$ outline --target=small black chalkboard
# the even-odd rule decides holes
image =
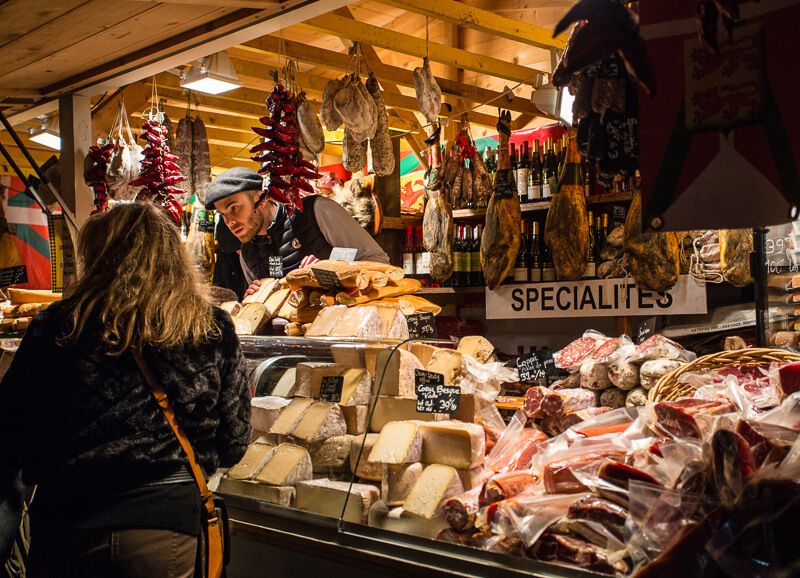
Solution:
[[[198,224],[198,228],[199,232],[208,233],[214,233],[215,225],[213,220],[211,221],[205,220],[201,220]]]
[[[355,260],[357,253],[357,249],[353,248],[334,247],[331,252],[329,259],[332,260],[339,260],[343,261],[352,262]]]
[[[651,317],[640,323],[637,329],[636,343],[640,344],[644,341],[650,337],[654,335],[656,329],[657,319],[656,317]]]
[[[493,195],[496,200],[512,198],[517,195],[516,185],[515,181],[504,181],[494,185]]]
[[[406,319],[410,338],[417,339],[429,338],[434,339],[437,337],[437,330],[433,313],[420,313],[407,316]]]
[[[415,388],[417,396],[416,412],[421,413],[437,413],[454,414],[459,412],[461,390],[460,386],[444,386],[444,378],[442,374],[415,369]]]
[[[284,276],[282,258],[278,256],[270,256],[268,264],[269,268],[269,277],[279,279]]]
[[[549,376],[555,375],[556,371],[555,362],[553,358],[551,350],[546,348],[536,352],[519,356],[516,358],[515,362],[520,375],[520,381],[527,382],[532,382],[541,380]]]
[[[339,403],[341,400],[343,385],[343,376],[323,376],[321,382],[319,400],[324,402]]]
[[[344,289],[339,279],[337,274],[333,271],[311,267],[312,271],[318,283],[325,288],[340,290]]]
[[[6,287],[20,283],[26,283],[28,280],[27,273],[27,269],[25,265],[21,265],[19,266],[14,266],[0,269],[0,287]]]

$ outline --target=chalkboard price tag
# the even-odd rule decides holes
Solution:
[[[444,378],[442,374],[415,369],[415,388],[417,396],[416,412],[421,413],[433,413],[454,414],[459,412],[461,390],[460,386],[444,386]]]
[[[343,385],[343,376],[323,376],[321,382],[319,400],[324,402],[339,403],[341,400]]]
[[[542,380],[549,376],[555,375],[557,371],[551,350],[546,348],[536,352],[519,356],[516,358],[515,363],[520,375],[520,381],[527,382],[532,382]]]
[[[356,259],[357,249],[353,248],[334,247],[331,252],[329,259],[332,260],[339,260],[343,261],[352,262]]]
[[[419,339],[428,338],[435,339],[437,335],[436,325],[433,313],[420,313],[407,316],[406,319],[409,332],[409,337],[413,339]]]
[[[272,278],[279,279],[284,277],[282,258],[279,256],[270,256],[268,264],[269,268],[269,276]]]
[[[9,267],[0,269],[0,287],[6,287],[20,283],[24,283],[28,282],[27,269],[25,265]]]
[[[329,289],[342,290],[344,289],[339,279],[337,274],[333,271],[311,267],[311,269],[315,276],[316,280],[321,286]]]
[[[640,344],[650,337],[654,335],[656,327],[657,319],[656,317],[651,317],[640,323],[637,329],[637,334],[636,343]]]

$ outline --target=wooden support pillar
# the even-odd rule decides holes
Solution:
[[[63,97],[59,99],[59,127],[61,139],[61,152],[60,156],[61,174],[61,195],[68,207],[74,214],[79,227],[87,220],[93,208],[93,194],[90,188],[86,186],[83,177],[83,169],[84,159],[92,142],[91,102],[88,96],[76,94]]]
[[[400,146],[399,139],[392,139],[393,153],[396,159],[394,171],[389,175],[383,177],[377,176],[375,184],[376,196],[382,207],[384,216],[399,218],[401,214],[400,156]],[[402,250],[403,236],[396,230],[384,229],[375,239],[389,256],[391,263],[395,265],[402,264]]]

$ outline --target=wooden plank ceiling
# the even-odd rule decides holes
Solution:
[[[216,96],[185,93],[174,69],[117,89],[107,77],[142,59],[162,57],[172,44],[183,46],[189,35],[210,35],[234,29],[243,22],[300,2],[277,4],[277,0],[169,0],[158,2],[139,0],[52,0],[39,2],[34,10],[28,0],[0,0],[0,22],[15,23],[0,30],[0,110],[14,118],[31,117],[17,125],[23,130],[40,122],[29,115],[57,110],[56,97],[89,82],[83,93],[94,94],[93,131],[96,137],[106,136],[115,115],[118,95],[123,95],[135,129],[145,108],[157,102],[176,123],[189,109],[206,123],[215,173],[233,166],[252,166],[247,149],[254,136],[251,130],[264,110],[264,101],[273,84],[270,75],[290,58],[298,64],[297,80],[318,112],[325,83],[353,69],[353,60],[348,52],[359,42],[363,55],[362,74],[371,69],[384,89],[393,134],[418,155],[423,146],[425,120],[417,111],[412,72],[427,53],[448,107],[441,114],[450,117],[468,109],[474,138],[494,133],[498,105],[512,110],[515,129],[551,124],[530,103],[531,90],[548,79],[551,68],[551,47],[563,48],[564,36],[553,40],[551,30],[574,1],[570,0],[361,0],[244,43],[225,45],[244,87]],[[322,163],[337,162],[341,151],[341,132],[329,133]],[[52,151],[26,140],[37,163],[49,157]],[[0,142],[14,151],[9,134],[0,130]],[[0,174],[8,174],[4,159],[0,158]],[[158,98],[152,98],[155,82]],[[23,156],[12,152],[19,163]]]

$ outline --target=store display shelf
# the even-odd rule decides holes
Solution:
[[[411,215],[404,215],[400,217],[384,217],[383,229],[402,230],[409,226],[416,227],[422,225],[422,213]]]
[[[481,286],[477,287],[434,287],[424,288],[415,294],[420,296],[429,295],[445,295],[472,294],[485,293],[485,287]]]
[[[627,202],[631,201],[633,197],[632,193],[618,193],[616,194],[607,194],[590,196],[586,198],[588,206],[593,206],[619,202]],[[486,208],[479,209],[459,209],[453,210],[453,215],[454,219],[477,219],[484,218],[486,214]],[[521,209],[522,213],[534,213],[549,210],[552,201],[542,201],[534,204],[522,204]]]

